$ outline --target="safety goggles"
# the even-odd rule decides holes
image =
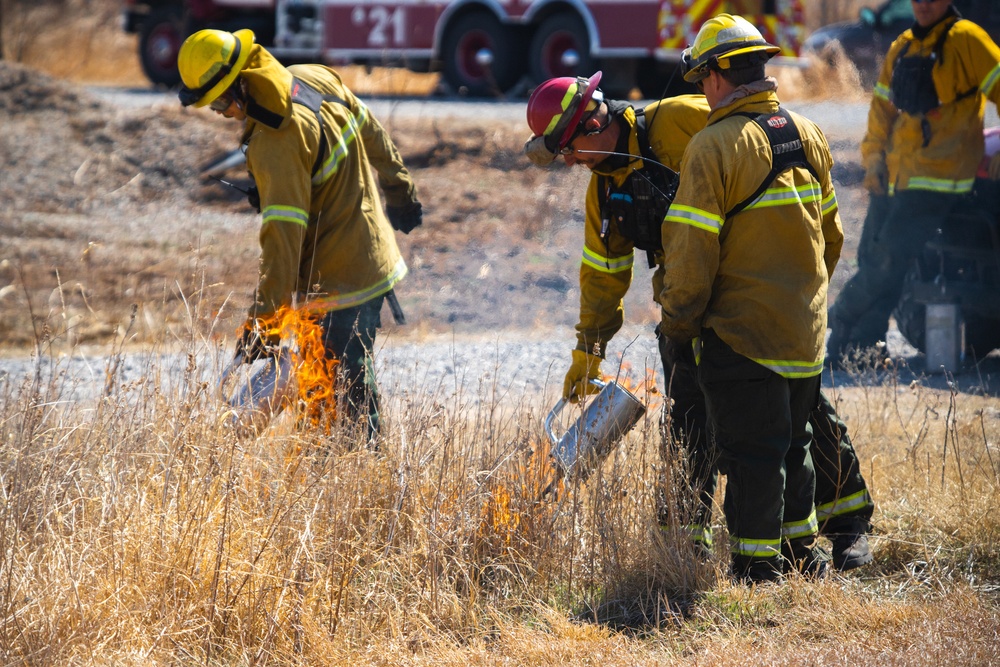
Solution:
[[[595,116],[601,107],[600,102],[585,118],[581,120],[576,131],[564,147],[559,149],[558,153],[564,156],[573,154],[575,150],[572,146],[576,139],[582,136],[592,136],[600,134],[610,125],[612,115],[608,112],[605,122],[599,127],[589,131],[582,131],[588,121]]]
[[[221,94],[208,105],[211,110],[218,112],[223,112],[228,109],[235,99],[235,82],[234,85],[229,88]]]

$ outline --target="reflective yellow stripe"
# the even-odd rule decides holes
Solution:
[[[711,549],[713,542],[712,530],[710,527],[698,524],[691,524],[684,527],[688,535],[689,539],[693,542],[702,544]]]
[[[273,205],[265,208],[262,213],[262,225],[271,222],[283,221],[295,223],[304,226],[308,226],[308,222],[309,216],[307,211],[296,207]]]
[[[542,135],[546,136],[553,132],[565,112],[566,112],[579,88],[578,84],[575,82],[568,86],[563,98],[560,102],[562,113],[553,116]]]
[[[873,506],[873,503],[867,490],[863,490],[848,496],[817,506],[816,513],[818,520],[823,521],[833,517],[849,513],[865,507]]]
[[[367,108],[362,104],[357,117],[351,115],[342,127],[336,143],[321,168],[312,178],[312,184],[317,187],[325,182],[334,175],[349,152],[348,146],[357,139],[361,127],[367,119]]]
[[[731,539],[731,544],[730,548],[732,553],[743,556],[759,558],[765,558],[780,555],[780,539],[758,539],[742,538],[734,536]]]
[[[793,204],[801,204],[818,201],[823,197],[818,183],[813,182],[799,187],[792,186],[766,189],[762,195],[745,209],[746,210],[779,206]]]
[[[302,309],[308,312],[323,312],[343,309],[360,305],[391,290],[406,274],[408,270],[404,260],[400,257],[391,274],[377,283],[358,291],[330,296],[310,301]]]
[[[823,361],[818,362],[809,362],[784,360],[756,359],[752,358],[752,360],[761,365],[786,378],[794,379],[799,378],[810,377],[821,374],[823,367]]]
[[[626,256],[611,258],[606,257],[594,252],[585,246],[584,247],[582,257],[582,263],[599,271],[612,274],[631,270],[634,263],[634,252]]]
[[[782,523],[782,538],[791,539],[797,539],[818,533],[818,525],[817,514],[814,509],[806,519],[799,521]]]
[[[877,83],[873,91],[874,96],[887,102],[889,101],[889,96],[890,92],[888,87],[881,83]]]
[[[689,206],[673,203],[670,207],[665,218],[666,221],[689,225],[707,231],[718,234],[720,231],[724,220],[719,216],[697,208]]]
[[[908,182],[907,188],[913,190],[922,190],[946,193],[961,194],[971,192],[974,183],[974,179],[965,179],[957,181],[951,180],[927,177],[911,177]]]
[[[984,95],[990,96],[992,88],[993,88],[1000,77],[1000,64],[994,66],[992,70],[988,74],[980,85],[980,89]]]
[[[823,199],[821,207],[824,215],[829,213],[839,208],[835,191],[831,190],[831,193],[827,197]]]

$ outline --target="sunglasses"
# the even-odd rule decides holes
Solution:
[[[611,119],[610,113],[608,113],[605,121],[601,126],[589,131],[582,131],[586,124],[600,109],[600,104],[579,123],[577,130],[563,148],[559,149],[559,154],[564,156],[573,154],[575,150],[572,146],[576,139],[582,136],[592,136],[600,134],[610,125]]]

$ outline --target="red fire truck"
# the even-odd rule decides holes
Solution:
[[[402,66],[418,72],[441,71],[443,81],[456,95],[487,96],[510,94],[551,77],[591,73],[599,68],[605,70],[604,87],[609,94],[622,94],[637,85],[646,97],[660,97],[683,48],[691,43],[703,21],[720,12],[739,13],[759,27],[767,39],[783,48],[781,57],[796,58],[805,37],[803,0],[125,0],[124,28],[139,35],[139,53],[145,73],[155,84],[177,85],[176,53],[186,35],[205,27],[233,30],[248,27],[281,61]]]

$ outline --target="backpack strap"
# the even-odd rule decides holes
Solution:
[[[820,181],[818,172],[807,159],[798,129],[787,111],[779,107],[778,112],[757,114],[745,112],[733,114],[750,118],[765,132],[771,148],[772,156],[772,166],[768,174],[752,194],[726,213],[727,220],[742,211],[759,198],[779,174],[794,167],[805,167],[816,180]]]
[[[308,84],[297,77],[293,77],[291,88],[291,101],[305,107],[314,113],[319,125],[320,137],[318,152],[311,173],[314,177],[320,169],[328,148],[328,144],[324,129],[324,124],[321,112],[321,107],[324,102],[338,103],[351,111],[347,102],[336,95],[324,95]]]

